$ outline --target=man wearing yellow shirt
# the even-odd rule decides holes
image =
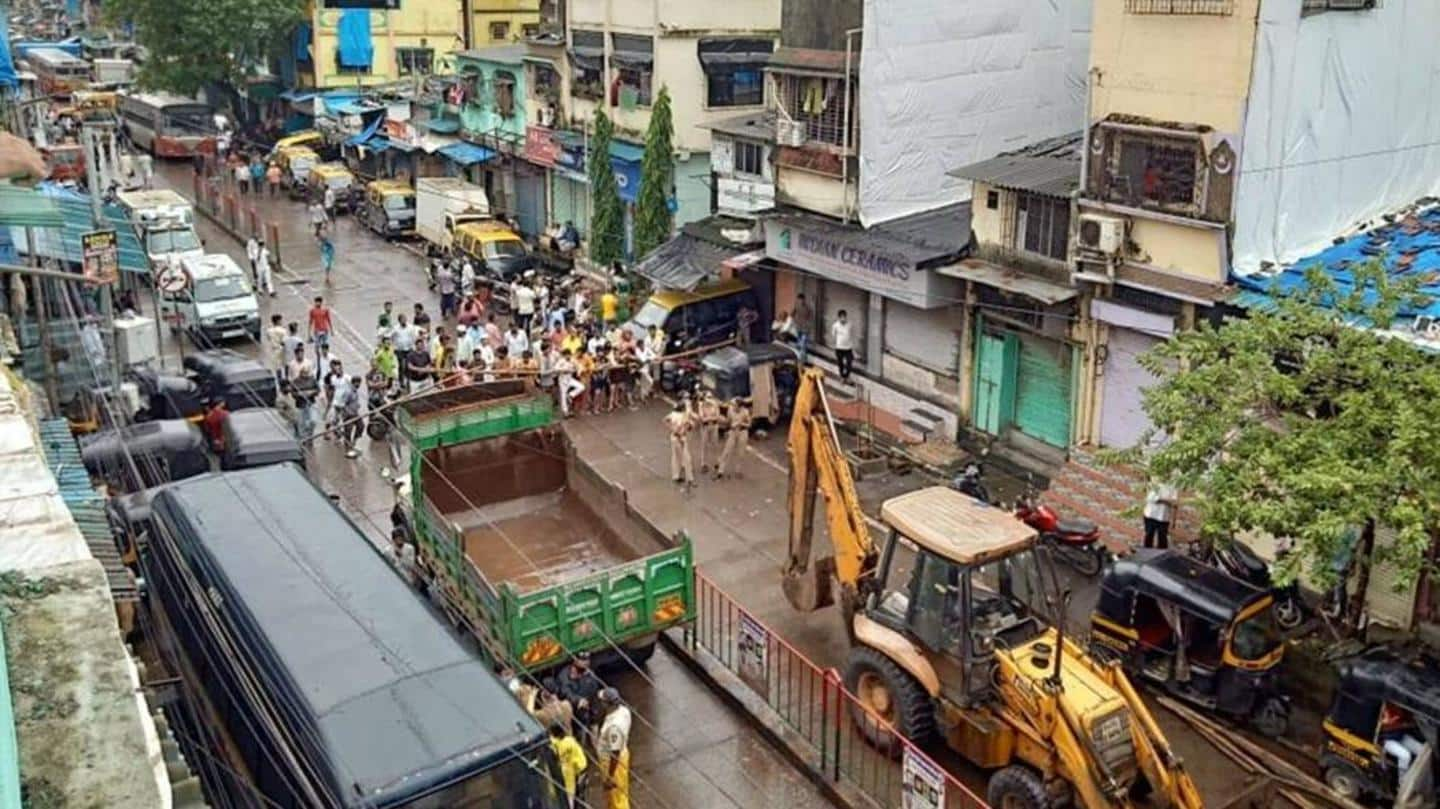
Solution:
[[[564,725],[557,723],[551,725],[549,730],[550,742],[560,768],[569,809],[574,809],[576,802],[577,781],[588,765],[585,753],[578,742]]]
[[[612,289],[607,287],[600,300],[602,322],[607,328],[616,322],[618,315],[619,298]]]

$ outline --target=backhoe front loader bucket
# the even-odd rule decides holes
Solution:
[[[783,572],[782,587],[786,598],[795,609],[804,612],[812,612],[835,603],[834,585],[835,579],[835,560],[833,556],[819,558],[802,570],[789,569]]]

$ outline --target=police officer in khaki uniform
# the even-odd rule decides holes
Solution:
[[[743,467],[744,456],[748,448],[749,433],[753,420],[749,400],[738,397],[729,401],[727,423],[728,431],[717,469],[717,479],[733,474],[739,477],[739,469]]]
[[[677,401],[671,412],[664,417],[664,423],[669,433],[671,451],[671,461],[672,479],[683,486],[690,486],[694,484],[694,473],[690,447],[690,435],[693,428],[693,420],[688,408],[688,396]]]
[[[723,418],[719,401],[712,392],[707,390],[700,399],[696,409],[699,431],[699,447],[700,469],[702,473],[710,471],[708,460],[711,452],[718,452],[720,448],[719,433]]]

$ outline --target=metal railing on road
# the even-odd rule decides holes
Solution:
[[[820,668],[698,571],[696,575],[697,620],[684,634],[691,651],[702,652],[741,680],[775,712],[790,732],[785,740],[802,742],[798,751],[825,779],[846,783],[878,809],[990,809],[986,803],[909,740],[901,736],[845,688],[839,672]],[[894,737],[899,755],[888,754],[867,741],[866,736]]]

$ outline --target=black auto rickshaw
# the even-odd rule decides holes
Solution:
[[[107,520],[122,554],[122,561],[133,568],[137,563],[141,536],[149,530],[151,502],[164,486],[158,486],[135,492],[113,496],[106,503]]]
[[[136,416],[137,420],[185,419],[197,423],[203,420],[205,410],[204,401],[198,384],[188,376],[165,373],[147,368],[136,368],[130,374],[139,391],[140,409]]]
[[[1338,681],[1328,714],[1324,720],[1319,762],[1326,784],[1336,793],[1351,800],[1377,799],[1396,806],[1436,805],[1437,795],[1433,761],[1440,724],[1440,669],[1433,660],[1405,661],[1382,649],[1337,664]]]
[[[162,420],[146,422],[102,431],[82,439],[81,454],[84,465],[91,474],[101,477],[117,492],[133,492],[175,480],[187,478],[210,471],[211,463],[204,438],[197,425],[185,420]]]
[[[183,366],[192,373],[199,387],[203,400],[208,401],[218,398],[223,400],[230,411],[256,407],[274,407],[277,394],[277,386],[274,373],[258,361],[230,349],[213,349],[186,355]]]
[[[736,397],[750,399],[754,420],[773,427],[785,422],[792,412],[799,381],[800,367],[798,353],[789,345],[771,342],[742,346],[728,346],[704,355],[700,363],[700,384],[724,402]]]
[[[1278,686],[1278,668],[1284,653],[1283,638],[1272,613],[1273,595],[1177,551],[1141,549],[1112,563],[1103,575],[1099,600],[1091,622],[1091,648],[1098,657],[1117,660],[1128,673],[1156,683],[1174,695],[1230,717],[1247,719],[1260,733],[1273,737],[1283,736],[1289,727],[1290,703]]]
[[[223,449],[219,455],[222,470],[236,470],[288,462],[292,462],[304,467],[305,463],[303,448],[283,415],[273,408],[252,408],[229,412],[223,424]]]

